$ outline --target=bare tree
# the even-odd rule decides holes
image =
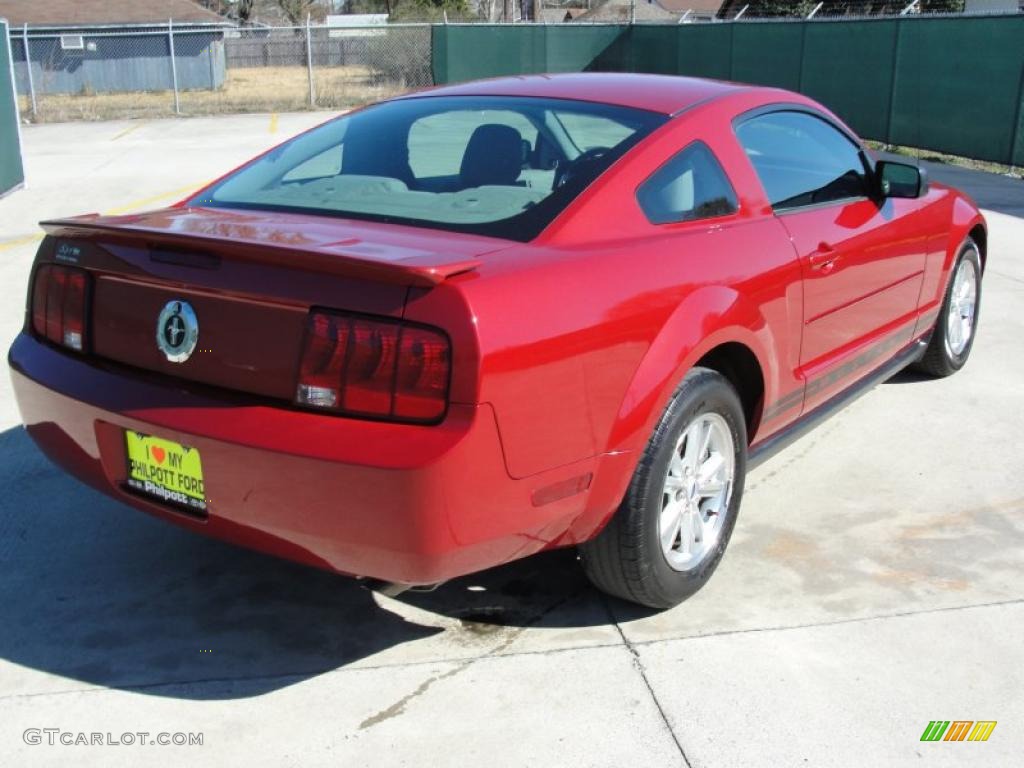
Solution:
[[[494,21],[500,13],[499,6],[501,0],[478,0],[476,4],[478,14],[481,19],[485,21]]]
[[[255,0],[200,0],[200,4],[209,9],[225,17],[244,23],[249,21],[253,15]]]
[[[277,4],[292,24],[299,25],[306,23],[307,17],[311,16],[318,20],[322,20],[325,14],[325,10],[320,0],[277,0]]]

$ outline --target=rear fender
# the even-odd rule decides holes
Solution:
[[[774,342],[769,326],[757,306],[728,286],[706,286],[693,291],[672,313],[649,348],[623,398],[606,446],[606,456],[630,455],[628,461],[605,461],[601,463],[602,475],[595,484],[602,493],[592,493],[590,507],[574,527],[577,540],[585,540],[606,522],[620,502],[645,446],[675,390],[686,374],[707,352],[724,343],[735,342],[743,344],[753,352],[765,376],[765,398],[770,401],[774,394],[765,361]]]

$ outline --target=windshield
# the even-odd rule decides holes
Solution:
[[[305,212],[416,225],[524,241],[532,239],[589,184],[632,146],[668,119],[663,115],[640,110],[578,101],[504,97],[426,97],[385,102],[334,120],[286,143],[226,178],[190,204],[216,207]]]

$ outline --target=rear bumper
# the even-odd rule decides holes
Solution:
[[[29,435],[51,460],[84,482],[122,502],[195,531],[292,560],[348,574],[410,584],[433,584],[571,541],[567,531],[587,506],[587,491],[536,506],[534,491],[593,470],[593,459],[525,480],[514,480],[507,474],[494,415],[489,405],[453,405],[443,424],[427,427],[369,422],[279,408],[115,366],[87,361],[55,349],[22,332],[10,350],[9,359],[16,398]],[[201,520],[126,490],[125,428],[156,435],[197,448],[202,458],[209,515]]]

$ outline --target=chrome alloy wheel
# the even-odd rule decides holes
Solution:
[[[663,491],[659,528],[662,550],[669,565],[676,571],[687,571],[697,567],[716,546],[729,509],[735,471],[735,448],[731,430],[724,418],[716,413],[704,413],[695,417],[683,431],[675,446],[666,475]]]
[[[965,258],[961,260],[955,276],[949,300],[946,321],[946,341],[947,351],[951,357],[959,357],[967,346],[973,333],[978,291],[978,275],[974,261]]]

